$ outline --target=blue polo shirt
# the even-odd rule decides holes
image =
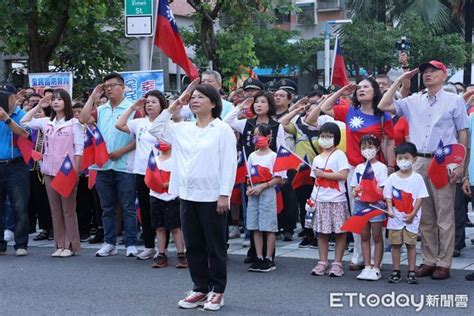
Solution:
[[[106,143],[109,154],[129,144],[134,138],[129,134],[122,132],[115,128],[115,125],[118,119],[127,109],[133,105],[128,99],[124,98],[120,104],[113,109],[109,102],[97,108],[97,120],[96,118],[97,125]],[[91,169],[98,170],[113,170],[122,172],[133,173],[133,160],[134,152],[132,151],[122,156],[120,159],[114,161],[110,160],[101,168],[99,168],[95,165],[91,167]],[[131,114],[129,120],[133,118],[135,114]]]
[[[0,121],[0,160],[8,160],[22,156],[18,148],[18,147],[12,145],[13,137],[13,133],[9,127],[3,122],[5,121]],[[20,121],[26,113],[26,112],[21,109],[17,106],[14,111],[9,117],[14,121],[20,126]]]

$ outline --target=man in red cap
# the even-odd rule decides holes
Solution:
[[[384,95],[378,106],[379,110],[394,112],[399,115],[405,116],[409,125],[410,140],[416,145],[418,153],[413,168],[424,177],[430,196],[422,201],[422,213],[419,228],[421,233],[422,243],[421,247],[423,258],[423,263],[416,272],[418,277],[429,276],[433,279],[441,280],[449,278],[449,270],[451,266],[454,248],[455,234],[454,207],[455,185],[464,175],[464,162],[451,173],[450,183],[440,189],[436,189],[427,175],[427,169],[441,140],[444,145],[460,143],[467,147],[467,138],[468,118],[466,113],[465,102],[462,96],[444,91],[443,85],[447,77],[447,70],[445,65],[441,62],[434,60],[422,64],[416,69],[402,74]],[[409,80],[420,71],[424,83],[426,90],[400,100],[394,101],[394,95],[404,80]]]

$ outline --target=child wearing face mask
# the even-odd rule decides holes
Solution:
[[[421,175],[412,170],[412,166],[416,159],[417,150],[414,144],[407,142],[396,147],[395,151],[397,166],[401,169],[395,173],[391,174],[386,182],[383,193],[388,205],[388,210],[393,216],[388,218],[387,228],[389,231],[389,239],[392,245],[392,260],[393,270],[388,281],[390,283],[397,283],[401,281],[400,261],[401,245],[406,244],[408,255],[408,266],[407,282],[410,284],[417,284],[418,282],[415,272],[416,256],[416,245],[418,229],[422,212],[421,207],[422,199],[429,196],[425,183]]]
[[[373,135],[364,135],[360,141],[360,147],[362,156],[366,159],[366,162],[359,164],[355,169],[354,175],[351,180],[350,186],[353,188],[352,192],[354,199],[354,214],[361,213],[370,208],[370,203],[382,209],[386,208],[383,198],[379,201],[368,202],[364,202],[359,199],[362,193],[362,189],[359,184],[368,162],[370,162],[377,184],[379,188],[383,187],[388,176],[388,169],[386,165],[377,160],[377,154],[380,149],[380,141]],[[360,280],[370,280],[375,281],[381,278],[380,267],[383,255],[384,248],[383,243],[383,229],[382,225],[386,218],[385,214],[381,214],[370,219],[368,224],[364,228],[361,235],[361,245],[365,268],[361,272],[356,278]],[[371,245],[371,235],[374,241],[374,251],[372,256]],[[373,267],[370,265],[373,261]]]
[[[341,139],[341,133],[337,124],[332,122],[326,122],[321,127],[318,141],[323,152],[313,160],[312,166],[311,177],[315,178],[315,184],[311,194],[311,198],[307,203],[307,207],[313,209],[313,229],[318,238],[318,246],[320,259],[317,264],[312,270],[311,274],[321,276],[327,274],[333,277],[340,277],[344,274],[342,262],[346,241],[346,233],[340,229],[349,216],[349,210],[346,195],[345,182],[347,178],[350,167],[346,156],[343,151],[336,149]],[[328,261],[328,243],[330,236],[335,233],[335,258],[330,267]]]
[[[268,272],[276,269],[273,259],[275,244],[276,237],[274,233],[278,231],[277,214],[277,197],[275,189],[275,185],[282,183],[282,179],[286,178],[286,172],[273,172],[273,168],[277,154],[268,147],[271,141],[272,134],[270,125],[261,123],[255,128],[253,142],[255,146],[256,150],[250,154],[247,163],[247,167],[250,172],[250,181],[247,191],[248,200],[246,224],[248,230],[253,231],[253,236],[257,258],[250,266],[248,270],[254,272]],[[266,232],[267,239],[266,250],[266,258],[263,257],[263,232]]]

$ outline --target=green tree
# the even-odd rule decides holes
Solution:
[[[121,68],[126,61],[124,55],[122,5],[117,5],[117,1],[109,0],[64,0],[60,1],[50,0],[1,0],[0,5],[0,18],[2,22],[2,31],[0,35],[0,50],[10,54],[28,55],[28,71],[33,72],[48,72],[50,66],[55,66],[57,70],[64,70],[73,71],[77,80],[91,80],[102,73]]]

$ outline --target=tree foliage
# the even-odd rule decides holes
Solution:
[[[1,0],[0,5],[0,18],[2,22],[2,32],[0,32],[0,50],[9,54],[28,55],[28,71],[33,72],[47,72],[52,64],[57,70],[73,71],[76,79],[85,81],[91,80],[101,73],[122,68],[126,61],[123,37],[123,3],[112,0],[38,0],[34,1],[20,0]]]

